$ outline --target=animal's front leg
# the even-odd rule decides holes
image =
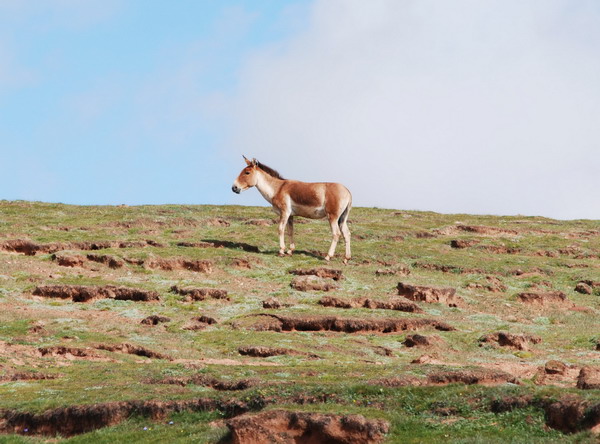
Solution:
[[[289,216],[289,213],[283,212],[282,212],[280,217],[279,226],[279,242],[280,246],[279,255],[283,256],[284,254],[285,256],[285,231]]]
[[[290,216],[287,223],[286,227],[287,231],[289,244],[289,248],[287,252],[287,254],[291,255],[295,249],[294,237],[293,216]]]

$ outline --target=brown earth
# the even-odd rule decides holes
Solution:
[[[494,292],[503,292],[507,290],[506,284],[505,286],[500,279],[494,276],[488,275],[486,276],[487,284],[475,283],[471,283],[467,285],[467,288],[474,289],[483,289],[487,291]]]
[[[567,295],[561,291],[551,291],[541,292],[523,292],[518,294],[517,298],[520,302],[539,307],[548,307],[565,308],[576,311],[589,311],[589,308],[581,307],[577,306],[567,298]]]
[[[409,268],[405,265],[401,265],[391,268],[385,268],[376,270],[375,274],[378,276],[393,275],[406,276],[410,275],[411,272]]]
[[[115,269],[123,267],[125,263],[125,261],[121,259],[114,256],[108,255],[92,254],[88,254],[86,257],[88,260],[106,265],[110,268]]]
[[[451,240],[449,245],[453,248],[458,249],[462,249],[471,247],[479,243],[481,241],[477,240],[468,240],[459,239],[455,240]]]
[[[117,352],[145,357],[153,359],[159,359],[172,360],[172,358],[164,354],[152,351],[141,346],[125,343],[113,345],[105,344],[99,344],[94,347],[99,350],[103,350],[113,352]]]
[[[380,309],[385,309],[402,311],[406,312],[423,313],[423,310],[415,303],[402,298],[396,298],[386,301],[376,300],[368,298],[344,299],[328,296],[324,296],[318,303],[326,307],[347,308],[357,308]]]
[[[283,316],[272,314],[258,314],[250,317],[261,317],[260,321],[256,322],[253,326],[255,330],[286,331],[331,331],[351,333],[362,332],[372,332],[389,333],[426,328],[431,328],[444,331],[451,331],[455,329],[444,322],[432,319],[404,319],[400,318],[382,319],[372,319],[344,318],[332,316],[307,316],[301,317]]]
[[[282,307],[282,306],[281,302],[277,299],[272,297],[263,301],[263,305],[262,303],[263,308],[268,309],[278,309]]]
[[[160,323],[170,322],[172,320],[169,318],[164,316],[156,315],[152,315],[145,318],[141,321],[141,324],[150,325],[157,325]]]
[[[342,270],[322,267],[307,269],[298,269],[290,270],[289,273],[294,275],[301,276],[316,276],[321,278],[325,278],[332,279],[338,281],[343,279],[343,275]]]
[[[412,265],[418,268],[429,270],[439,271],[445,273],[470,274],[483,274],[487,273],[484,270],[475,268],[466,268],[459,266],[442,264],[426,263],[420,262],[416,262]]]
[[[204,273],[212,273],[213,269],[213,263],[209,260],[197,260],[182,258],[152,258],[144,261],[144,266],[151,269],[159,269],[167,271],[180,270],[186,270]]]
[[[595,389],[600,389],[600,367],[584,366],[580,371],[579,375],[577,379],[577,388],[582,389],[588,390]]]
[[[452,307],[456,307],[462,304],[462,299],[456,295],[456,290],[453,288],[439,288],[406,284],[399,282],[397,286],[398,294],[399,295],[414,301],[421,301],[429,303],[441,303]]]
[[[274,225],[275,221],[268,219],[251,219],[244,222],[242,222],[246,225],[263,226],[269,226]]]
[[[382,442],[385,436],[389,431],[389,422],[382,420],[369,420],[360,415],[340,415],[278,410],[263,412],[264,413],[243,415],[227,421],[227,426],[230,430],[232,444],[270,444],[274,443],[287,444],[316,444],[320,443],[341,444],[372,444]]]
[[[223,391],[235,391],[244,390],[257,385],[258,381],[253,379],[246,379],[234,381],[226,381],[199,374],[188,377],[172,377],[156,380],[149,380],[145,383],[152,384],[164,384],[184,386],[191,385],[210,387],[216,390]]]
[[[54,435],[71,436],[88,432],[108,426],[116,425],[134,415],[148,417],[154,420],[160,420],[173,413],[187,411],[219,411],[229,417],[247,412],[249,408],[246,403],[239,401],[224,401],[199,398],[199,399],[176,401],[126,401],[64,407],[54,409],[41,413],[34,413],[11,410],[0,410],[0,432],[33,435]]]
[[[11,252],[20,253],[31,256],[41,253],[54,253],[65,250],[98,250],[112,248],[142,248],[150,246],[159,246],[163,245],[151,240],[139,241],[88,241],[66,242],[56,242],[44,244],[34,242],[30,240],[22,239],[15,239],[5,241],[0,243],[0,250]]]
[[[261,346],[246,346],[238,348],[238,352],[242,355],[247,356],[264,358],[266,357],[286,355],[299,356],[307,356],[313,358],[319,358],[319,356],[312,354],[295,350],[284,348]]]
[[[195,331],[202,330],[211,325],[217,324],[217,322],[214,318],[204,315],[192,318],[187,324],[182,327],[182,329],[187,330]]]
[[[411,334],[406,337],[402,344],[407,347],[428,347],[445,344],[444,343],[443,339],[436,335],[430,336],[426,336],[418,334]]]
[[[52,254],[51,259],[61,266],[70,267],[83,267],[86,260],[84,256],[78,255],[56,254]]]
[[[431,373],[427,375],[427,383],[430,385],[442,385],[454,383],[461,383],[469,385],[473,384],[490,385],[504,384],[507,383],[519,384],[519,381],[512,375],[506,372],[484,368],[476,368],[474,369],[465,369],[450,371],[439,371]]]
[[[290,286],[294,289],[300,291],[329,291],[334,290],[339,288],[337,284],[329,280],[312,275],[305,276],[298,276],[292,279]]]
[[[36,287],[32,294],[38,296],[66,299],[71,299],[75,302],[87,302],[94,299],[107,298],[119,300],[146,301],[159,301],[160,298],[157,292],[125,287],[117,287],[109,285],[101,286],[61,285],[44,285]]]
[[[211,288],[199,288],[179,287],[175,285],[171,287],[170,291],[177,294],[184,296],[186,301],[200,301],[204,300],[208,298],[217,299],[230,300],[228,293],[226,290]]]
[[[504,332],[494,332],[486,335],[479,339],[480,344],[487,343],[496,344],[502,347],[507,347],[525,351],[530,349],[530,344],[537,344],[541,343],[541,338],[535,335],[515,334]]]

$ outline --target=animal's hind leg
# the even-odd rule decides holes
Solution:
[[[327,255],[325,258],[328,261],[334,256],[335,250],[340,237],[341,232],[337,222],[337,217],[333,217],[335,218],[330,218],[330,224],[332,232],[333,239]]]
[[[295,249],[294,237],[293,216],[290,216],[287,223],[286,227],[289,243],[289,248],[287,252],[287,254],[291,255]]]
[[[347,225],[347,221],[345,219],[342,224],[340,224],[341,231],[344,239],[345,247],[345,256],[344,263],[347,263],[351,258],[351,236],[350,231]]]
[[[289,216],[290,218],[290,213],[288,212],[282,211],[280,215],[279,227],[279,242],[280,246],[279,255],[284,255],[285,253],[285,231],[288,221]]]

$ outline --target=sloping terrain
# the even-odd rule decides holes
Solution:
[[[600,221],[559,221],[538,217],[493,217],[357,208],[350,215],[354,258],[346,267],[338,255],[328,264],[323,258],[331,238],[325,221],[295,221],[296,253],[280,258],[272,210],[259,207],[176,206],[102,207],[1,201],[0,214],[0,439],[12,442],[191,442],[318,442],[324,439],[333,442],[596,442],[600,426]]]

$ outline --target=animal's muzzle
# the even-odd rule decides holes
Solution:
[[[240,194],[241,190],[241,189],[234,185],[232,187],[232,191],[237,194]]]

